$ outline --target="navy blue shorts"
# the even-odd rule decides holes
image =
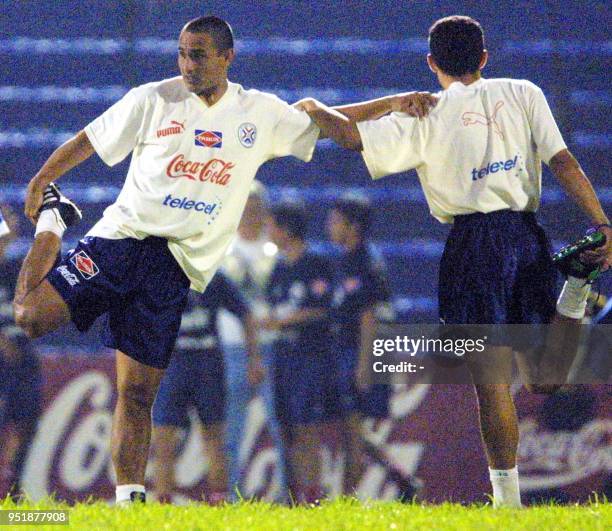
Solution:
[[[27,424],[36,422],[41,412],[42,396],[42,375],[39,360],[34,353],[23,349],[23,353],[16,364],[6,362],[0,356],[0,426],[9,423]]]
[[[113,240],[95,237],[86,237],[49,272],[47,278],[68,305],[72,321],[81,332],[87,330],[100,315],[107,314],[106,328],[103,339],[105,346],[119,350],[139,362],[157,368],[167,368],[180,327],[181,316],[186,304],[190,282],[168,249],[167,240],[155,237],[139,240],[130,238]]]
[[[324,421],[324,399],[326,367],[323,354],[297,349],[295,345],[278,341],[273,347],[272,380],[276,414],[280,423],[289,425],[300,424],[309,424]]]
[[[202,423],[208,425],[225,421],[225,399],[226,395],[224,363],[223,354],[219,349],[202,352],[183,352],[179,351],[175,353],[163,377],[153,408],[152,416],[155,425],[166,425],[187,428],[189,424],[188,409],[191,405],[195,408]]]
[[[392,389],[390,385],[377,384],[373,385],[365,392],[360,391],[356,385],[356,371],[359,354],[357,350],[337,348],[332,354],[330,361],[331,366],[327,376],[328,386],[326,394],[326,403],[325,408],[326,416],[332,418],[345,418],[351,414],[358,413],[365,417],[380,419],[388,417],[389,413],[389,403]]]
[[[555,306],[558,276],[551,259],[551,246],[543,230],[532,213],[502,210],[486,214],[474,214],[456,217],[445,247],[440,266],[438,295],[440,318],[445,324],[541,324],[548,323],[555,313]]]

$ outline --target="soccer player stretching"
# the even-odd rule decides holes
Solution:
[[[530,81],[507,79],[483,79],[480,74],[488,59],[481,25],[469,17],[449,17],[436,21],[429,31],[430,53],[426,60],[443,88],[438,105],[422,121],[397,112],[377,120],[356,122],[312,99],[299,103],[319,125],[322,132],[343,146],[361,152],[373,179],[416,168],[432,215],[442,223],[454,223],[440,265],[439,306],[441,320],[451,324],[520,324],[573,321],[583,318],[590,279],[612,262],[612,230],[587,177],[565,145],[542,91]],[[505,374],[511,370],[511,348],[503,344],[489,349],[486,356],[491,363],[471,367],[478,399],[482,435],[488,458],[495,505],[521,506],[516,458],[518,443],[518,422],[508,384],[498,384],[501,372]],[[607,240],[602,247],[582,253],[583,263],[565,270],[569,275],[555,309],[555,271],[550,255],[548,241],[535,217],[541,194],[541,161],[547,163],[565,190]],[[496,365],[497,375],[487,374],[487,366]]]
[[[100,314],[108,314],[105,344],[116,350],[118,400],[115,411],[112,438],[112,457],[117,477],[116,499],[119,503],[145,499],[144,479],[151,429],[151,407],[175,343],[190,286],[203,292],[232,240],[250,190],[251,183],[259,166],[271,158],[292,155],[306,161],[311,158],[319,132],[308,116],[270,94],[244,89],[226,78],[234,56],[232,30],[226,22],[215,17],[204,17],[187,22],[179,36],[178,61],[181,76],[137,87],[52,154],[28,186],[25,212],[36,225],[35,241],[20,271],[14,302],[16,323],[31,337],[41,336],[72,320],[80,330],[86,330]],[[108,166],[116,164],[132,152],[131,165],[122,191],[97,224],[62,261],[57,261],[64,229],[80,220],[80,211],[51,183],[96,152]]]

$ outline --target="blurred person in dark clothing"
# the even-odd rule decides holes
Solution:
[[[154,429],[155,463],[155,490],[159,501],[169,502],[176,485],[174,474],[180,429],[189,427],[188,408],[194,406],[202,425],[202,433],[209,462],[207,503],[218,504],[227,500],[227,470],[224,439],[226,412],[225,363],[220,344],[217,319],[220,309],[224,308],[239,318],[244,328],[248,359],[248,382],[253,385],[260,382],[263,376],[256,340],[255,324],[247,305],[237,288],[220,270],[214,276],[203,295],[190,290],[187,306],[183,315],[174,354],[162,379],[152,412]]]
[[[327,221],[327,229],[331,240],[342,248],[343,252],[336,269],[335,288],[333,300],[334,352],[332,357],[333,369],[329,372],[331,379],[328,400],[326,408],[330,417],[340,419],[342,425],[341,438],[346,457],[344,493],[354,494],[365,469],[365,451],[362,433],[362,422],[365,417],[379,419],[388,417],[391,385],[372,384],[371,354],[378,320],[392,318],[391,295],[385,265],[382,259],[368,244],[367,235],[371,218],[371,207],[365,198],[346,196],[336,201],[330,212]]]
[[[41,372],[39,362],[22,330],[16,326],[13,319],[12,299],[20,264],[7,259],[7,248],[18,235],[18,219],[8,206],[2,206],[2,211],[8,232],[0,237],[0,431],[1,435],[0,454],[1,472],[3,476],[0,483],[8,486],[10,494],[16,498],[22,495],[20,481],[22,472],[29,448],[35,433],[41,407]],[[7,492],[0,492],[0,498],[5,496]]]
[[[330,344],[329,313],[331,302],[332,267],[326,259],[310,251],[305,242],[307,219],[305,210],[298,204],[281,204],[271,209],[270,236],[281,252],[270,277],[267,290],[268,301],[271,307],[270,316],[262,321],[263,327],[277,333],[273,348],[272,376],[276,413],[280,423],[284,446],[288,454],[286,462],[289,488],[296,502],[312,503],[320,498],[320,438],[324,414],[325,377],[328,366]]]

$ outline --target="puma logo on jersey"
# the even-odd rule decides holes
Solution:
[[[504,104],[504,102],[500,100],[495,105],[493,113],[490,117],[488,115],[470,111],[464,112],[462,115],[463,125],[466,126],[479,124],[488,127],[492,125],[495,131],[503,141],[504,135],[496,119],[498,111]]]
[[[181,133],[185,131],[184,120],[182,123],[174,120],[170,121],[171,126],[169,127],[157,130],[157,137],[159,138]]]

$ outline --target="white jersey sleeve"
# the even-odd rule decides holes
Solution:
[[[107,165],[112,166],[122,161],[134,148],[138,142],[138,134],[142,126],[144,114],[146,91],[139,87],[129,91],[126,95],[84,128],[85,132],[98,155]]]
[[[422,137],[418,124],[418,120],[402,113],[394,113],[376,120],[365,121],[357,123],[363,147],[362,155],[371,176],[374,179],[416,168],[423,163],[422,152]]]
[[[299,111],[290,105],[276,97],[278,108],[279,119],[273,131],[273,138],[271,158],[280,157],[291,155],[306,162],[311,160],[320,131],[318,127],[310,118],[306,112]]]
[[[548,164],[551,158],[562,150],[566,149],[566,145],[561,134],[542,90],[533,83],[526,83],[527,91],[527,114],[534,142],[537,148],[537,153],[541,160]]]

